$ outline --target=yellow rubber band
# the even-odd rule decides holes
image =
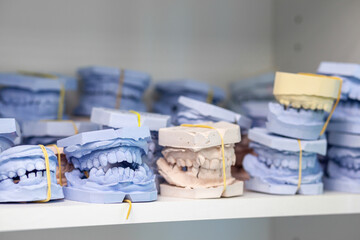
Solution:
[[[137,112],[133,110],[129,110],[129,112],[137,115],[138,122],[138,126],[141,127],[141,115]]]
[[[193,127],[206,128],[215,130],[219,133],[221,140],[222,159],[223,175],[223,183],[224,187],[223,192],[227,191],[226,190],[227,185],[226,184],[226,168],[225,159],[224,140],[222,135],[219,130],[213,127],[207,125],[195,124],[183,124],[180,126],[187,127]]]
[[[122,91],[125,75],[125,71],[122,69],[120,69],[119,84],[118,91],[116,99],[116,103],[115,108],[118,109],[120,108],[121,103]]]
[[[63,116],[64,105],[65,95],[65,89],[63,85],[61,86],[60,95],[58,109],[58,120],[62,120]]]
[[[297,140],[299,145],[300,152],[299,153],[299,168],[298,177],[297,192],[300,189],[302,180],[302,149],[301,142],[298,138]]]
[[[327,120],[326,120],[320,133],[320,136],[324,134],[328,125],[329,122],[340,100],[341,96],[342,85],[343,81],[342,79],[338,77],[322,75],[318,74],[306,73],[300,73],[298,74],[310,76],[321,77],[335,79],[340,81],[340,87],[338,93],[337,98],[328,116]]]
[[[45,200],[35,201],[41,203],[42,203],[50,201],[51,197],[51,181],[50,174],[49,159],[48,154],[45,147],[43,145],[39,145],[44,155],[45,159],[46,174],[47,180],[47,196]]]
[[[214,93],[213,89],[210,89],[208,92],[207,98],[206,102],[212,104],[214,95]]]
[[[52,147],[51,146],[55,147],[55,148],[57,151],[57,156],[59,168],[59,178],[60,186],[63,186],[62,175],[61,159],[61,156],[60,151],[57,145],[55,144],[51,144],[53,145],[48,145],[48,147]]]
[[[132,207],[132,202],[130,200],[126,199],[124,199],[124,203],[125,202],[129,203],[129,208],[127,213],[126,220],[128,220]]]

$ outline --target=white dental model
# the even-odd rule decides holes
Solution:
[[[161,195],[167,196],[187,198],[210,198],[229,197],[242,195],[243,191],[243,182],[237,180],[231,176],[231,166],[235,164],[236,156],[235,158],[234,144],[241,141],[239,125],[223,122],[211,123],[213,122],[206,122],[201,124],[212,128],[188,126],[180,126],[160,129],[159,134],[159,145],[164,146],[163,154],[165,158],[160,158],[157,162],[159,172],[169,184],[160,184]],[[226,188],[224,192],[223,160],[222,155],[222,139],[223,137],[224,147],[224,155],[226,179]]]

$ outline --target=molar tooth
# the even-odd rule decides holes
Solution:
[[[104,169],[100,169],[96,172],[96,176],[104,176],[105,174],[103,170]]]
[[[16,175],[16,173],[12,171],[9,171],[8,174],[9,178],[14,178]]]
[[[26,171],[25,169],[21,168],[17,170],[17,172],[18,176],[22,176],[25,175]],[[1,180],[1,176],[0,178]]]
[[[108,169],[106,172],[105,177],[106,178],[110,177],[112,174],[112,169]]]
[[[26,166],[26,170],[29,171],[29,172],[34,170],[35,169],[35,165],[32,163],[28,163]]]
[[[94,167],[97,168],[100,166],[100,163],[98,159],[94,159],[93,162]]]
[[[41,170],[45,169],[45,165],[44,161],[37,161],[35,164],[36,171],[37,170]]]
[[[174,164],[176,163],[176,161],[174,157],[172,156],[168,156],[166,159],[169,163]]]
[[[125,155],[127,162],[132,163],[133,162],[132,159],[132,155],[130,151],[131,150],[127,150],[125,153]]]
[[[20,177],[20,181],[26,181],[27,180],[27,176],[25,175],[21,176]]]
[[[107,159],[105,155],[106,154],[101,154],[100,153],[99,158],[101,165],[102,166],[104,167],[107,166]]]
[[[28,174],[28,178],[35,178],[35,173],[33,172]]]
[[[108,161],[112,164],[116,163],[117,161],[116,155],[114,151],[112,151],[108,153],[107,158],[108,156]]]
[[[37,171],[36,173],[36,177],[39,178],[43,177],[43,172],[41,171]]]

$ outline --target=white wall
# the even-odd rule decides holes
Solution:
[[[187,77],[215,83],[225,87],[228,82],[250,75],[273,69],[272,34],[272,0],[181,0],[177,1],[161,0],[134,0],[130,1],[106,0],[101,1],[91,0],[67,0],[57,1],[35,0],[30,1],[24,0],[1,0],[0,5],[0,71],[13,71],[19,69],[62,72],[73,75],[78,66],[97,64],[141,70],[151,73],[155,79],[164,79],[178,77]]]
[[[295,72],[315,72],[320,62],[325,60],[330,61],[355,62],[360,64],[360,30],[359,26],[360,20],[360,1],[355,0],[274,0],[275,4],[275,36],[275,63],[278,69],[282,71]]]

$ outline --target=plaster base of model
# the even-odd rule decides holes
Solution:
[[[167,184],[160,184],[160,190],[162,196],[177,197],[181,198],[204,199],[214,198],[239,196],[243,194],[243,189],[244,185],[243,181],[236,180],[231,184],[226,186],[226,190],[223,192],[224,187],[223,186],[204,188],[186,188],[174,186]]]

